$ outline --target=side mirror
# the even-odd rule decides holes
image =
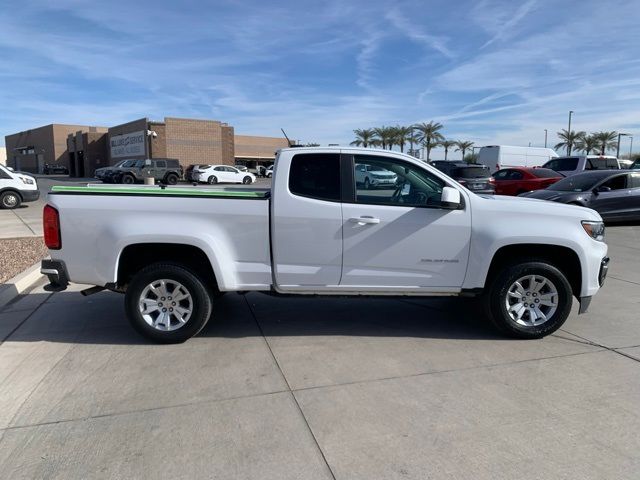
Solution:
[[[441,204],[442,208],[449,209],[456,209],[460,208],[461,204],[461,196],[460,191],[452,187],[444,187],[442,193],[441,200]]]
[[[611,188],[607,186],[600,186],[595,189],[592,191],[596,194],[606,192],[610,192],[611,190]]]

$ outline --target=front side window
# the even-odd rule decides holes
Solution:
[[[544,168],[548,168],[557,171],[571,171],[576,170],[578,163],[579,158],[575,158],[565,158],[555,159],[548,162],[544,165]]]
[[[354,168],[354,180],[356,184],[356,203],[405,206],[440,206],[442,190],[445,185],[444,181],[417,166],[397,159],[385,157],[357,155],[354,156],[355,164],[364,164],[370,167],[364,171]]]
[[[296,195],[313,198],[321,200],[336,201],[340,200],[340,154],[306,153],[308,154],[297,154],[292,158],[289,176],[289,190]]]
[[[627,188],[627,175],[619,175],[608,180],[604,182],[601,186],[608,187],[612,190],[619,190]]]
[[[167,164],[166,165],[166,161],[162,160],[157,160],[156,163],[156,168],[166,168]]]
[[[587,170],[605,170],[610,168],[607,164],[607,159],[603,158],[588,158],[587,160],[587,164],[585,168]]]

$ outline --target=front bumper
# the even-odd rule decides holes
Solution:
[[[65,290],[69,283],[69,279],[64,262],[60,260],[44,259],[41,263],[41,273],[47,276],[50,283],[43,288],[47,291],[56,292]]]
[[[598,278],[598,282],[601,288],[604,283],[608,272],[608,270],[610,259],[609,257],[605,257],[601,260],[600,267]],[[592,296],[584,296],[579,298],[580,307],[578,313],[580,314],[585,313],[588,309],[592,300]]]
[[[20,190],[20,193],[22,197],[22,201],[25,202],[31,202],[39,200],[40,194],[39,190]]]

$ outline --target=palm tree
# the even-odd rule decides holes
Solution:
[[[395,130],[395,141],[394,143],[400,147],[400,151],[404,153],[404,147],[408,141],[411,145],[412,150],[413,148],[413,140],[412,136],[413,130],[411,127],[401,126],[396,126],[394,130]]]
[[[456,151],[460,151],[462,155],[462,159],[464,159],[466,151],[472,148],[474,144],[474,142],[470,141],[456,141],[453,143],[457,146]]]
[[[357,129],[353,131],[357,138],[349,144],[353,145],[360,146],[366,148],[370,146],[375,135],[373,129]]]
[[[573,130],[569,131],[565,129],[560,130],[562,131],[556,133],[559,139],[560,138],[561,142],[557,143],[554,148],[558,149],[566,147],[567,151],[567,155],[571,155],[571,151],[573,147],[578,141],[578,140],[587,134],[583,131],[577,132]]]
[[[453,140],[441,140],[438,145],[444,148],[445,155],[444,159],[447,160],[448,154],[449,149],[457,144],[457,142]]]
[[[416,150],[414,149],[414,145],[419,143],[419,137],[417,133],[413,130],[413,127],[408,127],[410,128],[412,133],[410,135],[407,139],[410,145],[410,154],[416,156]]]
[[[385,150],[388,146],[390,150],[393,143],[393,135],[394,137],[393,127],[387,127],[383,126],[379,127],[373,129],[378,141],[380,146]]]
[[[429,161],[431,148],[434,148],[437,143],[444,140],[444,136],[439,132],[443,127],[443,125],[437,122],[430,121],[429,123],[422,123],[414,125],[414,128],[418,134],[421,143],[425,146],[427,153],[427,162]]]
[[[600,144],[598,139],[593,135],[584,135],[577,141],[576,146],[576,150],[584,151],[586,155],[589,155],[591,152],[596,150]]]
[[[615,131],[600,131],[602,132],[597,132],[591,135],[597,139],[598,145],[600,148],[600,154],[603,155],[605,154],[606,150],[617,149],[617,137],[618,133]]]

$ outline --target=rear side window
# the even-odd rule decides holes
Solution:
[[[293,194],[323,200],[336,201],[340,200],[340,158],[339,154],[319,154],[301,154],[295,155],[292,159],[289,177],[289,189]]]
[[[167,164],[166,165],[166,161],[162,160],[157,160],[156,163],[156,167],[159,168],[166,168]]]
[[[605,158],[588,158],[587,163],[585,167],[585,170],[604,170],[608,169],[607,164],[607,162]]]
[[[578,163],[579,158],[561,158],[559,159],[555,159],[548,162],[543,167],[550,169],[557,171],[572,171],[577,169]]]

